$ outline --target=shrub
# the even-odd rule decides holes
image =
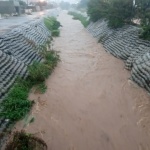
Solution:
[[[52,32],[52,37],[54,33],[54,36],[59,36],[59,32],[58,31],[60,30],[58,30],[61,25],[59,21],[57,21],[55,17],[46,17],[48,18],[44,18],[44,22],[46,27]]]
[[[57,64],[60,59],[59,60],[59,56],[57,52],[52,50],[51,51],[47,51],[45,54],[45,62],[44,63],[46,64],[53,69],[54,69],[54,68]]]
[[[58,30],[53,30],[52,33],[53,38],[54,37],[58,37],[60,35],[60,31]]]
[[[30,81],[21,80],[17,80],[16,84],[15,85],[11,90],[8,95],[2,102],[0,106],[0,109],[3,111],[0,111],[0,117],[4,117],[11,120],[12,121],[16,121],[21,119],[29,112],[31,107],[32,107],[33,101],[28,100],[28,94],[31,87],[31,85]]]
[[[107,18],[108,13],[109,5],[108,1],[100,0],[90,0],[88,4],[87,12],[89,16],[91,21],[95,22],[100,19]]]
[[[47,150],[47,144],[41,139],[37,137],[36,137],[32,134],[26,133],[26,132],[22,130],[22,131],[19,132],[19,131],[14,132],[11,136],[10,134],[10,138],[9,141],[6,146],[5,150]]]
[[[46,92],[47,88],[47,87],[44,82],[42,83],[41,83],[36,86],[36,88],[35,92],[41,93],[42,94]]]
[[[23,118],[30,110],[34,102],[29,100],[28,99],[28,94],[33,85],[38,85],[37,88],[41,93],[44,93],[46,91],[46,87],[44,83],[45,79],[49,76],[57,64],[59,57],[55,51],[45,51],[44,55],[45,61],[42,63],[38,62],[34,62],[32,65],[28,67],[29,75],[27,79],[26,80],[20,79],[17,80],[14,86],[10,91],[8,95],[2,102],[0,105],[0,109],[1,109],[0,113],[0,117],[3,117],[11,120],[12,121],[17,121]]]
[[[47,88],[45,84],[44,83],[45,79],[47,79],[49,75],[50,75],[57,64],[59,60],[59,57],[56,51],[44,51],[42,55],[43,55],[44,59],[44,62],[40,63],[39,62],[35,62],[30,66],[28,68],[29,73],[29,77],[28,79],[33,82],[32,83],[33,85],[37,85],[36,90],[37,91],[41,92],[39,93],[43,93],[45,92]]]
[[[90,15],[90,20],[94,21],[94,22],[100,19],[108,19],[108,23],[110,27],[117,28],[123,26],[125,24],[129,24],[131,23],[133,18],[135,14],[135,10],[133,5],[133,1],[131,0],[97,0],[90,0],[89,4],[88,5],[88,12],[87,10],[89,17]]]
[[[108,17],[107,15],[108,21],[108,25],[111,27],[116,28],[121,27],[125,24],[131,24],[132,22],[132,20],[135,14],[134,13],[133,1],[129,0],[114,0],[108,5],[110,5],[108,11]]]
[[[72,15],[74,20],[80,20],[84,27],[87,27],[89,23],[89,20],[88,22],[87,17],[85,17],[82,15],[78,13],[74,12],[68,12],[69,15]]]
[[[50,75],[50,71],[48,66],[43,63],[38,62],[34,62],[31,66],[28,67],[29,75],[29,79],[35,83],[37,83],[45,81],[46,78]]]

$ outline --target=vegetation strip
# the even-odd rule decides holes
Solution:
[[[48,148],[47,149],[47,144],[40,138],[39,137],[35,137],[35,135],[27,133],[26,132],[22,130],[22,131],[19,132],[17,131],[10,135],[10,140],[7,144],[5,150],[47,150]]]
[[[143,28],[142,29],[142,30],[139,37],[146,40],[150,40],[150,1],[148,0],[106,0],[90,0],[87,2],[87,0],[80,0],[87,3],[87,8],[87,12],[89,16],[91,21],[95,22],[101,19],[106,19],[108,22],[108,26],[112,28],[118,28],[124,26],[122,25],[131,24],[137,25]]]
[[[52,35],[52,36],[56,37],[60,35],[59,27],[61,26],[60,22],[55,19],[57,18],[53,17],[46,17],[48,18],[44,18],[44,22],[46,27],[51,31]]]
[[[78,13],[74,12],[70,12],[72,11],[68,12],[69,15],[72,15],[74,20],[78,20],[81,21],[81,22],[85,28],[86,27],[89,25],[89,21],[88,21],[87,17],[85,17],[82,15]]]
[[[44,83],[45,81],[48,77],[53,71],[57,64],[59,60],[59,57],[56,51],[52,50],[49,49],[50,45],[49,46],[50,42],[49,40],[44,46],[41,46],[41,50],[40,54],[43,58],[43,61],[41,62],[33,62],[32,65],[28,66],[28,77],[25,79],[18,77],[14,85],[8,94],[8,95],[2,102],[0,106],[0,117],[2,118],[9,119],[10,122],[14,122],[24,118],[26,115],[30,110],[34,103],[34,101],[29,100],[28,97],[30,91],[33,86],[34,86],[38,89],[35,90],[43,94],[45,92],[47,88],[45,84]],[[46,27],[51,31],[56,30],[59,32],[60,23],[55,19],[57,18],[49,17],[48,18],[44,18],[44,22]]]
[[[44,82],[52,72],[57,64],[59,57],[55,51],[47,51],[45,55],[45,61],[41,63],[39,62],[35,62],[30,66],[28,68],[29,75],[28,75],[27,79],[23,80],[24,79],[17,79],[17,80],[14,86],[11,90],[8,95],[3,101],[0,106],[0,110],[1,108],[2,110],[0,113],[0,117],[4,117],[5,118],[10,119],[10,121],[17,121],[23,118],[30,110],[34,102],[35,101],[31,101],[28,99],[28,95],[32,87],[37,85],[42,94],[44,89],[44,92],[46,88]]]

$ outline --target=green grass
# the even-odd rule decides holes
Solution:
[[[37,93],[41,93],[42,94],[46,92],[47,88],[47,87],[44,82],[42,83],[41,83],[36,86],[35,92]]]
[[[53,30],[52,33],[53,38],[54,37],[58,37],[60,35],[60,31],[58,30]]]
[[[69,15],[72,15],[74,20],[80,20],[84,27],[87,27],[89,24],[89,20],[88,22],[87,17],[85,17],[82,15],[78,13],[74,12],[70,12],[72,11],[68,12]]]
[[[57,20],[55,17],[47,17],[45,18],[44,19],[44,23],[47,28],[52,32],[52,36],[56,36],[55,37],[60,35],[59,27],[61,26],[60,22],[58,21]]]
[[[9,93],[7,97],[7,98],[4,99],[0,106],[0,109],[2,109],[2,111],[0,111],[0,117],[3,117],[11,120],[12,121],[16,121],[22,119],[30,110],[34,102],[29,100],[28,98],[28,94],[32,85],[30,81],[28,80],[17,80],[14,86]]]
[[[50,74],[50,70],[48,66],[43,63],[38,62],[34,62],[31,66],[28,67],[29,74],[29,78],[34,84],[39,83],[45,81],[45,80]]]
[[[41,63],[37,62],[35,62],[30,66],[28,68],[29,75],[27,79],[26,80],[20,79],[17,80],[14,86],[11,90],[8,95],[2,102],[0,105],[0,109],[1,109],[0,113],[0,117],[3,117],[11,120],[12,122],[17,121],[25,117],[30,110],[34,102],[35,101],[30,101],[28,98],[29,93],[32,87],[37,85],[38,89],[41,92],[39,93],[43,93],[45,92],[47,88],[44,82],[52,72],[57,64],[59,60],[59,56],[58,56],[57,52],[53,51],[46,51],[44,54],[45,61]]]

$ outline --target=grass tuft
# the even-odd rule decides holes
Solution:
[[[45,51],[44,55],[45,61],[41,63],[39,62],[35,62],[30,66],[28,68],[29,75],[27,79],[26,80],[20,79],[17,80],[14,86],[11,90],[8,95],[2,102],[0,105],[0,109],[1,109],[0,113],[0,117],[3,117],[7,119],[10,119],[10,121],[17,121],[25,117],[26,115],[30,110],[34,102],[35,101],[31,101],[28,99],[28,95],[29,93],[31,88],[35,85],[37,85],[38,88],[37,89],[41,92],[39,93],[43,93],[45,92],[47,88],[44,82],[52,72],[57,64],[59,60],[59,56],[58,56],[57,52],[53,51]]]
[[[44,23],[47,28],[52,32],[52,36],[56,37],[60,35],[59,27],[61,26],[60,22],[58,21],[57,20],[55,17],[48,17],[44,18]]]
[[[9,93],[7,97],[2,102],[0,106],[0,109],[3,111],[0,111],[0,117],[3,117],[11,120],[12,121],[16,121],[22,119],[30,110],[34,102],[35,101],[32,101],[28,100],[28,94],[30,90],[31,86],[31,83],[29,81],[23,80],[17,80],[16,84],[15,85]]]
[[[89,20],[87,20],[87,17],[85,17],[82,15],[78,13],[74,12],[70,12],[72,11],[68,12],[69,15],[72,15],[74,20],[80,20],[84,27],[87,27],[89,24]]]

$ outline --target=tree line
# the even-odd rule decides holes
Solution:
[[[87,12],[90,18],[90,20],[94,22],[100,19],[104,19],[108,20],[108,26],[112,28],[116,28],[121,27],[126,24],[133,24],[137,25],[138,24],[135,24],[135,20],[139,20],[139,24],[138,25],[142,27],[143,30],[141,34],[141,38],[145,39],[150,40],[150,0],[81,0],[82,3],[85,2],[87,3]]]

